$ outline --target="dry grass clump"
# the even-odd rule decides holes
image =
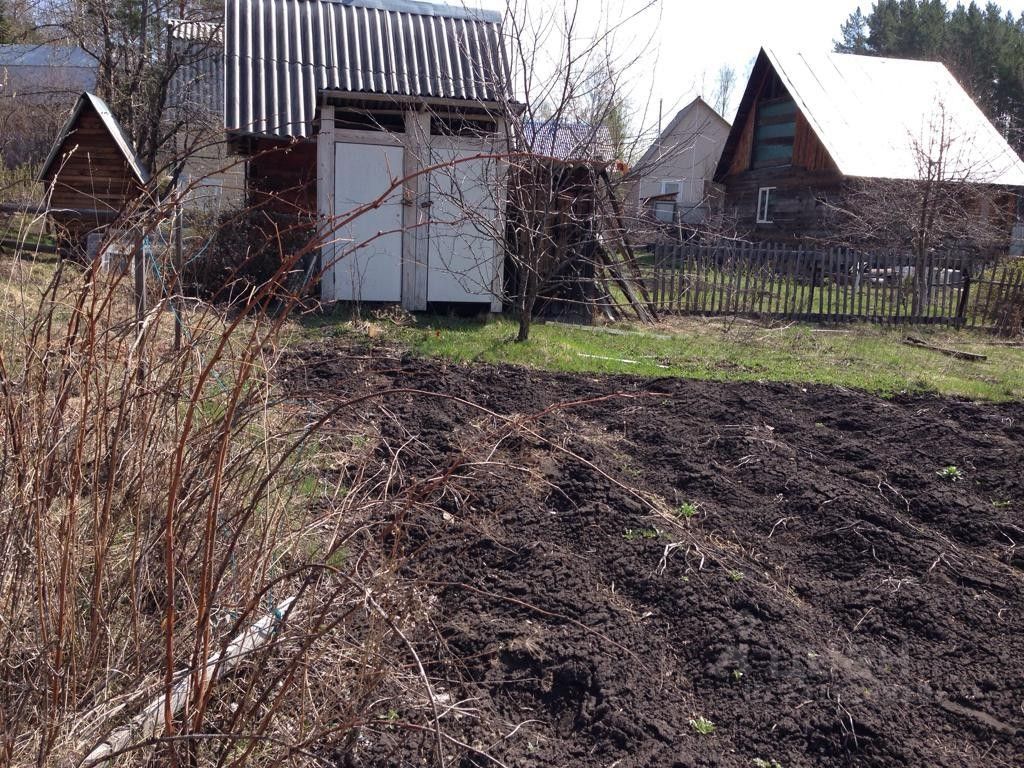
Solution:
[[[78,765],[91,753],[103,764],[137,765],[146,759],[201,765],[327,764],[366,745],[369,731],[398,719],[430,753],[443,749],[434,693],[409,639],[429,609],[427,599],[399,577],[398,547],[387,546],[393,505],[416,503],[380,495],[390,465],[363,466],[348,480],[347,489],[310,500],[316,489],[303,454],[330,413],[310,425],[295,418],[272,380],[281,320],[267,317],[262,308],[289,304],[272,286],[285,283],[280,274],[225,313],[200,306],[189,312],[184,346],[174,352],[166,297],[137,325],[128,279],[59,262],[50,266],[15,260],[4,265],[5,295],[0,311],[0,765]],[[267,628],[244,656],[228,659],[223,650],[259,621]],[[330,412],[358,411],[364,404],[340,402]],[[174,697],[186,690],[180,710]]]

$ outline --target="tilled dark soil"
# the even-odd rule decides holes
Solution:
[[[1024,406],[975,404],[938,398],[880,398],[831,388],[560,375],[506,367],[449,365],[381,352],[368,354],[340,344],[308,347],[290,360],[289,388],[317,401],[376,391],[382,394],[367,404],[383,440],[402,447],[396,483],[424,482],[431,501],[406,522],[409,571],[436,595],[433,629],[417,640],[430,674],[473,711],[445,722],[451,733],[509,766],[880,766],[1023,766],[1024,758]],[[462,766],[489,764],[467,751]],[[701,717],[714,724],[713,733],[698,733]],[[395,754],[368,762],[406,764]],[[938,474],[955,465],[960,479]]]

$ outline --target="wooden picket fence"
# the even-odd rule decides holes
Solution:
[[[985,261],[962,253],[930,253],[923,265],[927,291],[916,302],[915,258],[904,253],[866,253],[844,248],[808,248],[775,244],[732,242],[717,245],[685,244],[655,247],[642,272],[656,310],[667,313],[741,316],[826,322],[855,322],[931,324],[1002,329],[1021,320],[1015,314],[1024,304],[1024,260]]]

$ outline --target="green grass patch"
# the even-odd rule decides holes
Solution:
[[[419,315],[412,325],[388,327],[386,335],[420,354],[461,362],[509,363],[547,370],[580,373],[625,373],[648,377],[674,376],[717,381],[770,381],[841,386],[888,396],[904,392],[942,394],[980,400],[1003,401],[1024,399],[1024,348],[1008,346],[985,332],[861,325],[823,328],[804,324],[771,327],[743,321],[734,322],[693,318],[674,319],[654,329],[624,326],[607,329],[535,323],[528,342],[515,344],[516,323],[510,318],[467,319]],[[937,345],[988,355],[987,361],[960,361],[929,350],[912,348],[901,342],[908,333]]]

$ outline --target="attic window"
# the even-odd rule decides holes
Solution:
[[[757,107],[752,163],[754,168],[778,165],[786,165],[792,162],[796,115],[796,105],[777,76],[773,73],[763,89]]]
[[[681,189],[681,181],[672,181],[666,180],[661,182],[661,194],[666,195],[671,194],[679,197]]]

